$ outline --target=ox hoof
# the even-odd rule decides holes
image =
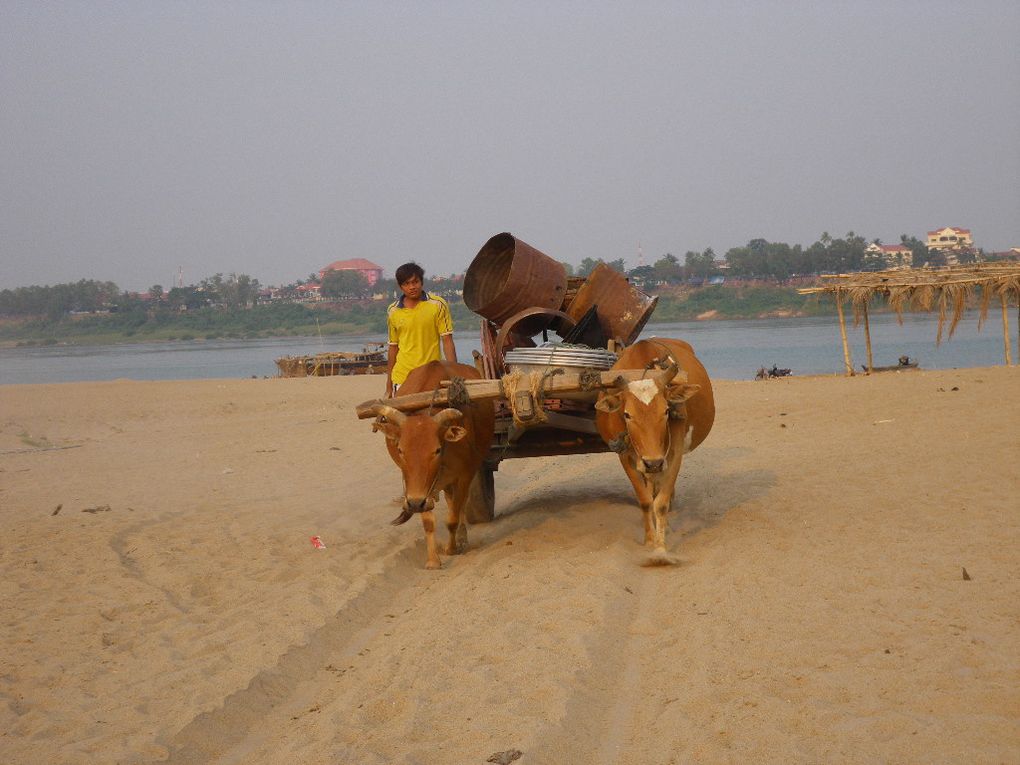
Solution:
[[[681,564],[681,559],[677,556],[668,552],[663,549],[658,549],[649,554],[644,560],[641,565],[645,567],[652,567],[675,566]]]
[[[425,568],[428,570],[441,570],[442,566],[441,562],[437,560],[438,561],[427,561]]]

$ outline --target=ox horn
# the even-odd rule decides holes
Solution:
[[[405,505],[400,514],[390,522],[393,525],[401,525],[409,520],[415,512]]]
[[[393,407],[385,404],[376,404],[369,410],[378,417],[383,417],[388,421],[399,427],[403,425],[406,419],[407,415]]]
[[[653,380],[654,378],[661,388],[665,388],[674,378],[679,370],[679,366],[677,362],[670,354],[657,360],[656,363],[661,371],[652,374]]]
[[[442,429],[450,425],[463,418],[463,413],[459,410],[455,408],[446,408],[434,415],[433,418],[439,428]]]

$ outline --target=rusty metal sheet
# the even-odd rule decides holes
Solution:
[[[521,311],[508,318],[501,327],[495,345],[496,351],[502,356],[508,347],[534,347],[534,343],[529,341],[533,334],[537,334],[541,329],[533,331],[534,327],[550,326],[554,321],[558,322],[559,332],[564,334],[572,328],[575,322],[568,314],[552,309],[533,307]],[[521,339],[528,342],[520,343]],[[518,343],[511,343],[515,339]]]
[[[630,284],[624,276],[604,263],[599,263],[579,288],[565,311],[576,323],[594,305],[600,323],[607,337],[629,345],[636,340],[655,308],[658,298],[650,296]]]
[[[482,247],[469,266],[465,275],[463,299],[469,309],[499,325],[525,309],[536,307],[556,311],[562,306],[567,284],[566,271],[562,264],[509,233],[501,233],[493,237]],[[537,314],[518,329],[523,334],[534,335],[548,327],[551,319],[549,315]]]

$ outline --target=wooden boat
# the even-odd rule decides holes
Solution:
[[[385,343],[373,343],[363,348],[362,352],[326,352],[308,356],[285,356],[275,360],[282,377],[329,376],[363,374],[385,374],[387,367],[387,349]]]
[[[897,365],[875,366],[869,370],[867,365],[861,365],[865,373],[874,372],[901,371],[915,369],[919,368],[917,360],[912,360],[907,356],[901,356]]]

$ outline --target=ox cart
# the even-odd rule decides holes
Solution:
[[[490,238],[473,260],[465,276],[464,301],[480,318],[481,350],[474,353],[474,364],[482,379],[453,379],[435,391],[367,401],[357,407],[358,418],[375,418],[374,408],[383,403],[404,413],[489,400],[496,408],[496,428],[489,451],[473,482],[466,510],[469,523],[487,522],[493,519],[495,499],[493,474],[505,459],[605,452],[610,450],[595,428],[595,402],[601,390],[614,384],[622,376],[626,381],[640,379],[644,372],[609,372],[618,351],[636,340],[658,302],[633,286],[622,275],[602,263],[586,278],[568,278],[562,265],[507,232]],[[549,341],[550,331],[559,336],[560,341]]]

